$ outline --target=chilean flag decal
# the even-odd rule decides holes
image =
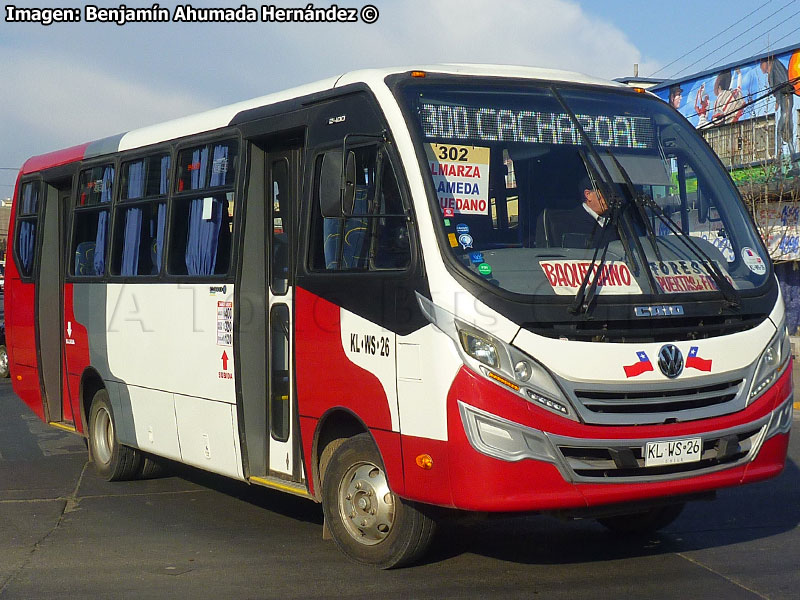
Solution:
[[[642,373],[654,370],[652,363],[644,351],[638,351],[637,353],[638,361],[632,365],[626,366],[623,367],[627,378],[635,377],[641,375]]]
[[[704,359],[697,356],[698,351],[698,347],[694,346],[690,348],[685,364],[686,368],[694,368],[703,371],[710,372],[712,365],[712,359]]]

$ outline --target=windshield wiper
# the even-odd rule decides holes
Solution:
[[[626,170],[610,149],[606,149],[607,154],[622,177],[629,195],[637,209],[645,228],[646,233],[658,261],[663,262],[658,244],[658,240],[644,208],[650,208],[660,221],[666,225],[671,232],[677,236],[692,253],[700,259],[729,307],[738,308],[740,304],[739,295],[737,291],[724,275],[719,267],[699,246],[696,242],[672,221],[649,195],[637,192]],[[648,268],[653,289],[656,290],[660,288]]]
[[[584,153],[578,150],[590,176],[600,185],[600,190],[612,211],[610,225],[616,228],[621,242],[623,246],[625,258],[630,257],[631,266],[634,276],[638,275],[638,265],[632,252],[628,238],[619,217],[622,212],[622,200],[617,193],[614,187],[612,178],[605,164],[571,108],[569,107],[555,87],[550,87],[551,91],[579,133],[583,142],[589,150],[596,165],[597,169],[593,168]],[[594,273],[594,279],[587,295],[586,290],[590,275],[595,267],[599,246],[595,250],[589,269],[584,276],[574,302],[570,308],[570,312],[576,314],[581,311],[587,313],[596,292],[600,275],[605,262],[609,240],[606,240],[600,262]],[[653,290],[657,289],[657,283],[649,268],[644,268]],[[646,256],[637,238],[633,236],[638,250],[643,260],[643,267],[647,264]],[[611,228],[607,226],[604,230],[604,237]]]
[[[665,214],[663,210],[652,197],[646,194],[639,194],[634,197],[634,202],[643,207],[649,208],[670,231],[696,256],[700,259],[722,295],[729,308],[740,308],[740,297],[738,292],[726,277],[717,263],[711,259],[708,255],[695,241],[692,236],[687,234],[670,218]]]
[[[647,217],[643,203],[639,201],[639,196],[636,191],[635,187],[627,172],[613,153],[609,148],[607,151],[609,157],[622,177],[625,184],[626,188],[638,211],[640,218],[644,224],[646,233],[656,256],[659,262],[663,262],[657,240],[657,237],[648,218]]]
[[[612,192],[605,196],[605,190],[601,188],[601,193],[606,197],[610,212],[607,223],[603,226],[599,243],[595,245],[594,252],[588,268],[582,279],[574,301],[569,310],[572,314],[587,313],[592,301],[595,296],[601,273],[605,264],[608,248],[610,241],[609,232],[615,229],[621,234],[618,223],[622,204],[618,196]],[[578,151],[592,179],[599,183],[599,178],[582,151]],[[597,257],[602,245],[602,254],[598,264]],[[587,287],[594,272],[594,274],[587,294]],[[622,234],[619,239],[625,239]]]

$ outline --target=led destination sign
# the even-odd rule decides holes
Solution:
[[[581,145],[580,133],[567,113],[557,113],[489,107],[470,107],[458,105],[423,103],[419,109],[419,118],[426,138],[433,139],[440,138],[465,140],[502,141],[564,145]],[[592,143],[598,146],[629,149],[645,149],[654,147],[654,133],[650,118],[625,115],[592,115],[578,114],[577,118]]]

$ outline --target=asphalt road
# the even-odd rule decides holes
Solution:
[[[321,510],[309,501],[231,481],[179,466],[169,476],[146,481],[107,483],[94,476],[82,439],[42,424],[17,400],[7,379],[0,386],[0,598],[253,598],[562,598],[572,600],[591,598],[797,598],[800,590],[800,436],[794,435],[786,471],[776,480],[721,492],[716,501],[691,504],[679,519],[659,535],[633,541],[613,536],[592,521],[563,522],[543,515],[449,523],[440,532],[424,565],[386,573],[349,562],[321,534]]]

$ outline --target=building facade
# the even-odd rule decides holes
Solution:
[[[800,143],[800,44],[761,54],[739,62],[655,85],[649,89],[677,110],[699,130],[730,172],[762,235],[774,264],[787,306],[787,316],[790,332],[796,335],[800,329],[800,170],[798,163]],[[708,221],[706,230],[692,233],[713,241],[725,235],[718,223]]]

